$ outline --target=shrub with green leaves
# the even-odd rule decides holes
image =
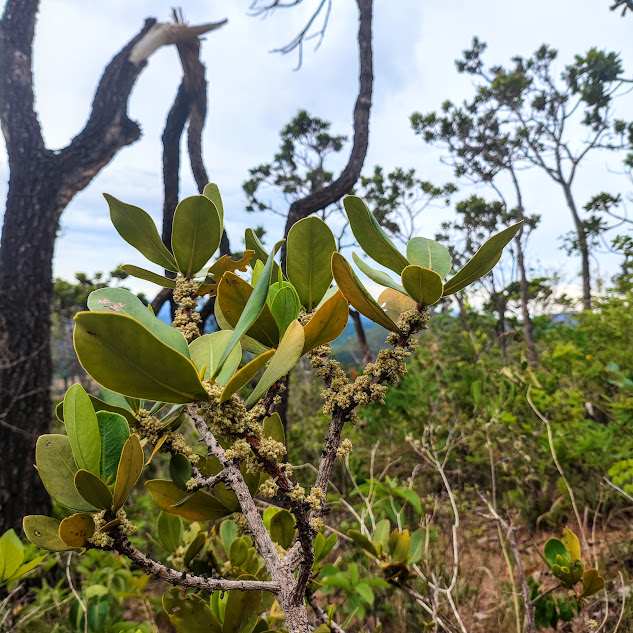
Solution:
[[[418,236],[400,254],[360,198],[349,196],[343,201],[354,234],[364,253],[399,276],[399,280],[370,266],[354,253],[354,261],[371,279],[387,288],[376,302],[343,255],[337,252],[332,232],[322,220],[309,216],[289,230],[285,267],[275,262],[282,240],[267,251],[250,228],[245,234],[246,252],[238,261],[225,255],[210,263],[219,246],[225,213],[217,185],[209,184],[202,195],[182,199],[174,214],[171,249],[165,247],[148,213],[106,195],[113,224],[121,236],[152,263],[176,274],[174,279],[134,266],[123,266],[127,273],[171,289],[178,308],[172,326],[164,324],[130,292],[117,288],[102,288],[89,295],[88,310],[75,316],[74,346],[81,365],[101,388],[100,398],[73,384],[56,412],[67,433],[41,436],[36,451],[37,469],[50,496],[72,513],[61,521],[47,516],[26,516],[23,529],[34,544],[51,551],[102,549],[120,552],[146,573],[174,585],[163,598],[163,606],[178,631],[241,632],[284,630],[294,633],[311,631],[307,597],[317,622],[329,629],[333,613],[324,614],[314,599],[314,593],[333,584],[322,564],[337,539],[323,534],[327,490],[335,460],[347,456],[352,446],[342,437],[348,424],[356,422],[356,406],[381,401],[390,385],[395,385],[406,371],[406,360],[417,346],[416,334],[427,327],[430,306],[471,284],[492,269],[519,228],[517,224],[492,237],[461,270],[445,282],[452,262],[445,246]],[[277,408],[284,397],[284,378],[305,355],[323,384],[323,412],[330,420],[314,483],[308,491],[294,478],[292,464],[285,462],[286,438]],[[330,345],[347,325],[349,305],[388,330],[387,346],[353,382],[330,356]],[[129,541],[136,528],[125,512],[127,500],[150,461],[168,459],[169,478],[144,481],[158,510],[157,539],[169,556],[166,565],[142,553]],[[388,574],[402,573],[418,557],[420,534],[397,530],[362,541],[364,549],[384,562]],[[219,332],[201,334],[198,301],[213,301]],[[373,602],[373,586],[351,576],[348,591],[360,607]],[[254,498],[267,498],[282,506],[261,512]],[[186,441],[193,429],[200,443]]]

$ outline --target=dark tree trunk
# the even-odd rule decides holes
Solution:
[[[355,329],[359,345],[359,349],[361,356],[363,366],[365,366],[372,361],[371,351],[368,344],[360,315],[356,310],[350,308],[350,316],[354,324]]]

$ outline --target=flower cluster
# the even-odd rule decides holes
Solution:
[[[199,326],[202,320],[200,315],[196,309],[198,304],[197,293],[199,284],[195,280],[186,278],[179,275],[176,279],[176,287],[173,292],[174,301],[179,305],[173,321],[173,327],[181,331],[189,343],[200,336]]]
[[[159,452],[180,453],[185,455],[193,465],[197,464],[200,456],[194,453],[192,449],[187,444],[183,435],[173,431],[167,430],[166,425],[157,418],[144,409],[139,409],[138,414],[139,424],[137,430],[138,435],[141,439],[146,438],[150,444],[156,445],[162,437],[164,439]]]

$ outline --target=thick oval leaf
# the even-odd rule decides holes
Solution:
[[[568,552],[572,561],[579,560],[581,559],[581,549],[580,542],[578,538],[575,533],[566,527],[564,530],[564,535],[562,541],[565,548]]]
[[[376,323],[394,332],[398,331],[396,324],[391,320],[369,293],[354,273],[350,265],[340,253],[334,253],[332,257],[332,269],[334,278],[340,290],[347,300],[357,311]]]
[[[422,237],[415,237],[410,240],[407,245],[407,258],[410,263],[433,270],[439,274],[442,279],[449,273],[452,267],[452,260],[448,249],[438,242]]]
[[[291,545],[297,532],[294,526],[296,522],[294,517],[287,509],[283,509],[273,515],[270,524],[270,532],[271,538],[283,548],[288,549]]]
[[[262,609],[263,592],[259,591],[229,591],[225,609],[222,633],[251,633],[254,627],[258,616]],[[258,580],[255,576],[242,574],[236,580]]]
[[[205,600],[194,594],[182,594],[178,588],[173,588],[162,597],[163,609],[167,614],[172,625],[181,633],[222,633],[222,626]]]
[[[169,467],[171,479],[180,490],[187,491],[187,483],[193,474],[193,470],[192,465],[188,458],[183,453],[176,453],[171,458]]]
[[[199,532],[186,549],[184,556],[184,560],[185,566],[188,566],[195,557],[202,549],[206,543],[206,532]]]
[[[150,261],[166,269],[174,272],[178,270],[175,259],[163,243],[152,218],[143,210],[135,206],[124,203],[108,194],[103,194],[109,206],[111,221],[122,238],[138,250]]]
[[[336,252],[336,242],[331,230],[320,218],[312,216],[302,219],[293,225],[288,234],[286,264],[288,279],[296,289],[302,305],[309,311],[313,310],[318,304],[332,282],[332,276],[330,264],[332,253]]]
[[[238,567],[242,565],[246,560],[248,556],[248,546],[246,542],[243,538],[238,538],[233,540],[230,546],[229,553],[229,558],[232,565]]]
[[[68,508],[76,510],[91,511],[97,509],[82,498],[74,487],[74,477],[77,470],[69,438],[64,435],[43,435],[38,438],[36,446],[36,462],[39,475],[48,493],[55,501]]]
[[[113,495],[113,509],[117,510],[122,507],[125,503],[142,472],[144,464],[144,456],[142,447],[138,435],[132,434],[126,441],[123,447],[117,471]]]
[[[171,480],[149,480],[145,484],[152,496],[153,502],[159,509],[192,521],[206,521],[215,520],[230,515],[234,511],[224,506],[217,498],[210,494],[202,491],[197,491],[193,494],[185,492],[177,488]]]
[[[59,537],[59,532],[60,520],[43,515],[30,515],[23,518],[23,528],[28,540],[35,545],[40,548],[55,552],[66,551],[70,549]]]
[[[263,432],[265,437],[269,437],[285,445],[285,434],[283,424],[279,413],[275,412],[270,416],[266,417],[263,421]]]
[[[111,404],[102,400],[91,394],[88,394],[93,406],[95,412],[106,411],[122,415],[128,422],[128,424],[134,425],[138,424],[138,420],[129,408],[125,408]],[[55,407],[55,412],[56,416],[60,422],[64,422],[63,401]],[[120,396],[124,401],[124,397],[119,394],[114,395]]]
[[[384,272],[371,267],[359,257],[356,253],[352,253],[352,257],[358,268],[371,280],[378,284],[401,292],[405,292],[404,288],[393,280],[388,274]]]
[[[267,367],[254,390],[246,402],[247,407],[253,406],[275,382],[289,372],[299,359],[305,343],[305,337],[303,328],[298,321],[292,321],[280,343],[278,348]]]
[[[348,536],[358,545],[368,552],[372,556],[375,558],[380,558],[375,544],[366,536],[360,532],[352,529],[347,532]]]
[[[349,316],[349,306],[348,302],[339,290],[333,296],[326,300],[320,308],[318,308],[309,321],[304,327],[305,339],[304,347],[301,354],[304,355],[317,347],[331,342],[338,338],[344,330],[347,324]]]
[[[85,546],[88,539],[95,533],[95,524],[90,514],[78,513],[66,518],[62,520],[59,526],[59,537],[69,548],[80,548]]]
[[[476,281],[491,270],[499,260],[506,245],[511,241],[521,228],[522,221],[503,230],[486,241],[467,264],[454,276],[445,284],[444,291],[444,295],[449,295],[459,291]]]
[[[98,411],[97,416],[101,441],[101,454],[100,475],[103,481],[107,482],[116,475],[122,451],[125,444],[130,435],[129,425],[126,418],[121,415],[107,411]]]
[[[96,415],[90,398],[79,383],[71,386],[65,394],[64,403],[64,422],[77,467],[89,471],[98,476],[100,472],[101,446],[99,428]]]
[[[407,295],[389,288],[382,292],[378,299],[378,303],[386,312],[389,317],[396,323],[403,312],[413,309],[416,309],[417,305],[413,299]]]
[[[402,279],[403,285],[408,294],[420,305],[431,306],[439,301],[443,293],[443,286],[441,276],[433,270],[416,265],[409,265],[402,272]]]
[[[226,401],[235,393],[250,381],[266,364],[274,355],[276,350],[271,349],[257,356],[238,371],[227,383],[221,394],[220,402],[222,403]]]
[[[189,352],[187,342],[182,332],[172,327],[154,315],[142,302],[136,295],[123,288],[103,288],[93,292],[89,295],[87,304],[90,311],[95,312],[112,312],[129,316],[143,325],[160,340],[167,345],[175,349],[188,358]]]
[[[161,543],[168,552],[175,552],[180,547],[184,531],[183,525],[181,517],[169,514],[165,512],[161,511],[159,515],[157,527],[158,536]]]
[[[250,337],[245,335],[239,340],[242,350],[250,352],[256,355],[261,354],[271,348]],[[219,303],[216,299],[214,303],[214,315],[219,327],[223,330],[233,330],[232,326],[228,323],[219,307]]]
[[[207,381],[215,373],[221,356],[231,337],[232,333],[226,330],[222,330],[210,334],[206,334],[194,340],[189,346],[190,356],[195,366],[200,370],[206,366],[204,377]],[[217,377],[216,381],[221,384],[225,384],[231,377],[239,365],[242,359],[242,350],[240,344],[238,343],[228,357]]]
[[[283,337],[290,323],[298,318],[301,309],[296,292],[292,287],[287,285],[277,291],[270,307],[271,312],[277,325],[280,337]]]
[[[80,362],[89,375],[100,384],[113,391],[134,397],[156,401],[183,404],[208,397],[195,367],[189,359],[161,341],[142,325],[129,316],[113,313],[80,312],[75,317],[74,345]]]
[[[176,288],[176,280],[133,265],[121,265],[121,269],[126,273],[137,278],[142,279],[166,288]]]
[[[410,545],[410,534],[408,529],[404,529],[401,533],[397,529],[392,532],[388,542],[389,552],[392,560],[405,563],[407,562]]]
[[[580,597],[588,597],[602,590],[606,584],[604,579],[597,570],[592,568],[585,571],[582,578],[583,584],[582,593],[581,591]]]
[[[233,334],[219,362],[217,373],[220,369],[232,350],[239,341],[243,335],[245,335],[261,314],[265,307],[273,269],[274,257],[283,243],[283,239],[275,245],[272,250],[265,265],[261,275],[244,308],[234,329]],[[225,276],[229,275],[231,273],[226,273]],[[222,309],[227,317],[223,307]]]
[[[356,196],[346,196],[343,201],[352,231],[358,243],[365,253],[377,262],[399,274],[409,263],[405,257],[401,254],[380,226],[378,222],[370,212],[363,200]]]
[[[218,285],[216,302],[230,327],[234,329],[239,322],[255,289],[250,284],[233,273],[227,272],[223,276]],[[278,327],[269,307],[265,304],[247,330],[247,335],[268,347],[276,347],[279,341]]]
[[[98,477],[89,471],[80,469],[75,474],[74,483],[75,487],[81,496],[89,503],[97,508],[105,510],[109,509],[112,505],[112,493],[106,484]]]
[[[209,199],[213,202],[220,218],[221,226],[223,225],[224,217],[224,211],[223,204],[220,192],[217,184],[213,183],[208,183],[203,190],[203,195]]]
[[[222,232],[222,224],[219,213],[214,203],[207,197],[203,195],[196,195],[185,198],[178,204],[174,213],[172,233],[172,250],[180,271],[186,277],[191,277],[205,266],[218,248],[221,240]]]
[[[549,538],[544,547],[544,555],[546,560],[550,567],[556,563],[557,556],[560,555],[565,558],[570,559],[569,553],[560,539],[554,538]]]

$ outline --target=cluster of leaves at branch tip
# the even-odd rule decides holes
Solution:
[[[290,511],[268,508],[262,518],[281,557],[293,546],[301,525],[314,544],[315,570],[336,541],[322,536],[325,490],[315,486],[309,492],[292,480],[292,465],[280,463],[287,452],[282,420],[270,407],[283,397],[282,380],[305,354],[325,384],[323,413],[354,423],[356,406],[383,401],[386,392],[406,371],[406,358],[417,348],[416,334],[428,326],[430,307],[444,296],[457,292],[489,272],[521,225],[515,225],[492,237],[458,273],[445,282],[452,265],[447,249],[438,243],[419,236],[408,242],[406,256],[398,251],[360,198],[349,196],[343,201],[353,233],[365,254],[400,276],[400,283],[353,254],[360,271],[387,288],[376,302],[337,249],[332,231],[322,220],[311,216],[295,224],[288,233],[286,275],[274,260],[283,242],[266,251],[253,229],[246,230],[244,256],[236,261],[224,255],[209,265],[221,242],[224,212],[218,186],[209,183],[203,194],[181,200],[174,215],[171,248],[165,247],[150,216],[143,210],[106,195],[114,226],[123,238],[154,264],[175,274],[174,279],[134,266],[123,266],[127,273],[172,289],[178,310],[172,327],[161,321],[131,293],[121,288],[100,288],[88,296],[88,310],[75,315],[74,345],[81,365],[101,387],[101,398],[87,394],[80,385],[72,385],[56,412],[68,433],[40,437],[36,452],[37,470],[52,499],[75,513],[61,521],[47,516],[25,516],[24,529],[30,541],[51,552],[92,547],[124,549],[135,529],[123,507],[145,468],[159,453],[169,456],[169,479],[155,479],[144,482],[160,514],[158,532],[175,565],[202,573],[212,572],[243,579],[264,579],[267,573],[249,535],[253,527],[241,514],[237,524],[226,519],[242,509],[236,494],[228,485],[225,466],[237,467],[251,496],[285,494]],[[213,631],[234,631],[233,613],[255,618],[266,608],[262,592],[248,592],[248,605],[234,593],[208,600],[171,591],[164,597],[164,607],[176,627],[186,633],[202,613]],[[351,384],[336,360],[329,359],[330,345],[348,325],[349,305],[389,331],[387,348]],[[407,530],[376,536],[378,545],[363,540],[363,547],[387,565],[389,575],[398,573],[418,555]],[[198,454],[178,430],[192,415],[224,450],[216,455]],[[221,329],[213,334],[201,334],[198,300],[215,298],[215,316]],[[211,535],[201,529],[199,522],[220,521],[224,549],[213,549]],[[343,459],[351,452],[351,441],[338,439],[331,456]],[[255,386],[245,400],[238,394],[254,381]],[[210,567],[196,555],[207,551]],[[194,522],[184,532],[182,518]],[[254,355],[243,363],[244,350]],[[240,274],[251,271],[250,283]],[[383,561],[383,549],[392,558]]]

